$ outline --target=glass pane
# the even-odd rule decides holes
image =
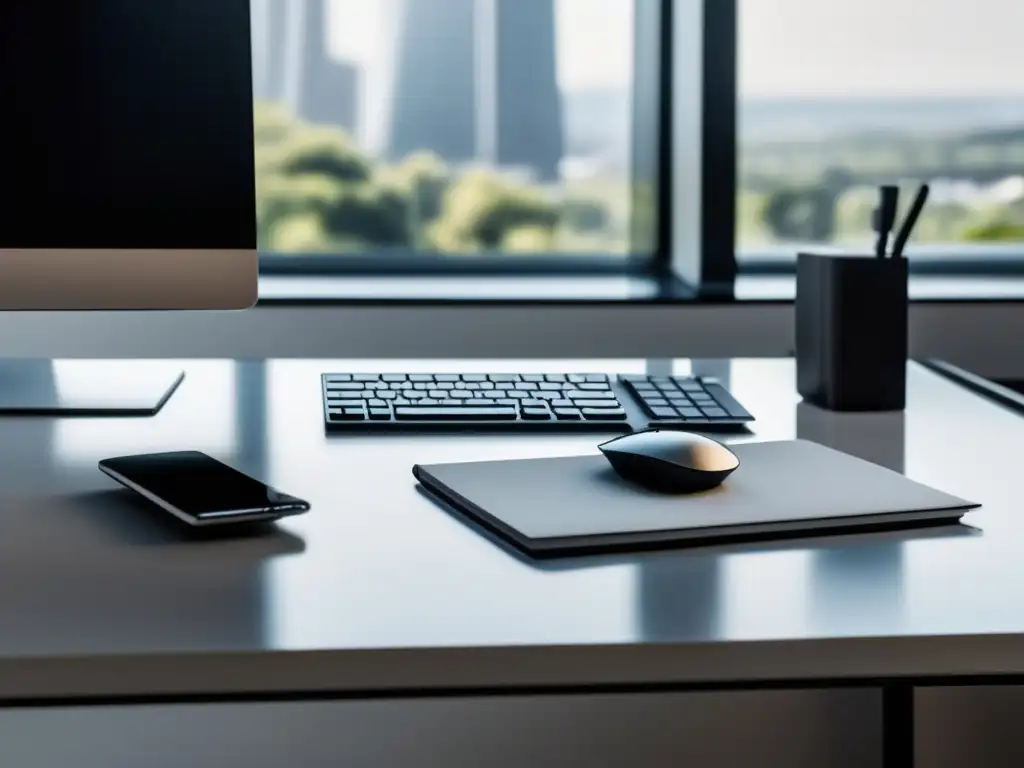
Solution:
[[[490,252],[630,254],[633,216],[632,157],[635,0],[252,0],[253,18],[258,186],[261,246],[264,251],[286,253],[472,253]]]
[[[871,220],[879,183],[901,183],[904,209],[921,181],[932,182],[932,200],[918,228],[916,242],[939,254],[982,245],[986,253],[998,253],[1000,242],[1024,240],[1024,82],[1019,75],[1024,62],[1024,4],[1017,0],[740,0],[741,120],[738,243],[742,253],[794,253],[793,242],[833,243],[848,248],[872,241]]]

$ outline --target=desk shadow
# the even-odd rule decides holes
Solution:
[[[206,528],[193,528],[131,491],[124,489],[115,489],[69,495],[70,513],[88,518],[99,529],[122,544],[149,547],[171,547],[186,544],[225,542],[231,544],[233,548],[244,547],[248,555],[258,559],[302,553],[307,547],[303,539],[278,527],[273,523],[258,523]]]

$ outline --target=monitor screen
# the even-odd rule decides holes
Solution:
[[[250,18],[248,0],[1,0],[0,5],[0,249],[256,249]]]

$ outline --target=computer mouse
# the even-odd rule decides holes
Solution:
[[[729,448],[715,440],[701,435],[681,431],[649,429],[620,437],[598,446],[615,471],[624,479],[656,492],[681,494],[702,492],[717,487],[740,466],[739,459]]]

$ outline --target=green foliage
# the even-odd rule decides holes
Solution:
[[[592,233],[606,230],[610,224],[610,214],[604,205],[597,201],[580,199],[567,199],[563,205],[562,213],[563,224],[580,233]]]
[[[357,148],[344,131],[339,129],[318,127],[308,127],[299,131],[295,131],[277,145],[279,171],[287,176],[310,175],[320,175],[330,177],[340,182],[361,183],[371,180],[372,168],[367,157]]]
[[[516,252],[549,252],[573,241],[571,235],[587,235],[600,239],[613,225],[611,210],[599,192],[615,195],[606,189],[576,190],[565,204],[541,189],[515,183],[489,170],[455,174],[439,157],[427,152],[416,153],[392,164],[376,162],[362,152],[342,129],[309,125],[295,119],[277,104],[257,103],[255,118],[258,216],[261,248],[286,253],[364,251],[379,248],[409,248],[459,253],[501,249]],[[605,182],[621,199],[623,187]]]
[[[560,217],[559,206],[542,195],[539,191],[505,182],[494,174],[480,171],[466,174],[450,186],[444,201],[440,217],[432,231],[434,241],[441,250],[459,252],[499,249],[512,231],[525,228],[544,233],[549,242],[553,242]]]
[[[1003,219],[1004,220],[995,220],[969,227],[962,233],[961,239],[968,242],[997,242],[1020,241],[1024,240],[1024,224]]]

